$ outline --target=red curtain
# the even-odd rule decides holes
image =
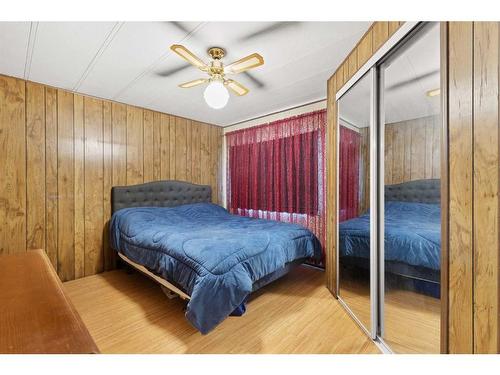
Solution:
[[[359,194],[359,168],[360,146],[360,133],[340,125],[339,171],[339,221],[344,221],[358,216]]]
[[[241,215],[297,223],[309,228],[318,238],[324,246],[325,241],[325,143],[326,111],[322,110],[258,126],[226,133],[228,156],[227,185],[227,205],[230,212]]]

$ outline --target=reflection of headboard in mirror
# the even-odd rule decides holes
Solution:
[[[441,188],[440,183],[440,179],[424,179],[420,180],[416,180],[398,184],[388,185],[385,186],[385,201],[391,201],[415,202],[426,203],[440,203],[440,192]]]
[[[188,182],[171,180],[164,180],[129,186],[118,186],[112,187],[112,213],[120,209],[131,207],[145,207],[149,206],[158,207],[172,207],[185,204],[207,202],[211,202],[211,187],[206,185],[201,185],[193,184]]]

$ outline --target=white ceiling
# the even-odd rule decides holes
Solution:
[[[399,50],[384,67],[384,83],[385,123],[393,123],[440,114],[440,96],[429,97],[425,93],[440,87],[440,32],[438,23],[434,23],[427,26]],[[351,124],[359,128],[368,126],[370,113],[370,98],[371,82],[367,75],[360,80],[340,99],[340,116]]]
[[[0,73],[50,85],[102,98],[109,99],[224,126],[280,110],[326,98],[326,80],[336,69],[369,26],[370,22],[290,22],[286,23],[248,22],[0,22]],[[204,60],[209,60],[205,50],[214,45],[227,49],[226,64],[254,52],[261,53],[266,63],[252,72],[253,77],[264,83],[265,87],[260,87],[246,75],[240,75],[236,78],[250,89],[250,93],[242,98],[231,95],[229,103],[223,110],[210,109],[203,100],[204,86],[187,89],[177,88],[179,83],[203,77],[203,73],[191,66],[167,77],[161,77],[155,73],[184,66],[184,61],[170,51],[169,46],[175,43],[183,44]]]

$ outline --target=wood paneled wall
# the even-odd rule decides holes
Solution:
[[[440,179],[440,146],[441,120],[440,116],[429,116],[385,125],[384,169],[386,186],[419,179]],[[359,169],[360,189],[358,214],[360,215],[366,212],[369,207],[370,182],[369,177],[370,164],[369,151],[369,127],[359,128],[360,140],[360,164]]]
[[[111,213],[110,191],[112,186],[134,184],[163,179],[176,179],[212,185],[214,202],[219,202],[221,193],[220,164],[222,141],[222,128],[187,119],[114,102],[89,97],[18,79],[0,75],[0,175],[2,179],[0,186],[0,254],[19,252],[43,247],[63,282],[111,269],[115,266],[115,257],[109,248],[107,226]]]
[[[328,80],[327,85],[327,184],[326,196],[327,218],[326,265],[326,283],[329,290],[336,296],[336,280],[337,276],[336,263],[336,227],[337,207],[336,200],[337,178],[336,173],[337,145],[337,109],[335,95],[342,87],[373,55],[390,37],[400,26],[404,22],[374,22],[358,43],[335,72]]]
[[[442,351],[453,353],[500,353],[500,201],[500,137],[499,110],[500,27],[498,22],[450,22],[442,24],[443,38],[442,50],[444,75],[442,87],[443,108],[445,123],[441,133],[441,165],[443,208],[443,232],[442,255],[444,264],[449,266],[442,269],[444,286],[442,317]],[[328,82],[327,171],[327,286],[335,294],[336,271],[335,267],[336,177],[336,112],[335,93],[373,53],[380,40],[375,34],[386,35],[386,27],[390,31],[393,27],[375,23]]]
[[[386,124],[385,129],[385,146],[384,150],[385,158],[384,172],[386,185],[399,183],[421,179],[440,179],[440,150],[441,116],[429,116],[396,123]]]
[[[448,351],[452,353],[496,353],[500,352],[499,279],[500,256],[499,223],[499,156],[500,152],[499,139],[499,24],[495,22],[451,22],[447,24],[448,42],[448,107],[449,135],[449,274]]]

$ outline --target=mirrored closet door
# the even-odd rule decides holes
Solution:
[[[338,100],[338,177],[338,216],[339,220],[338,233],[338,295],[341,302],[346,306],[348,310],[369,335],[376,338],[375,301],[374,277],[376,274],[374,268],[376,266],[374,253],[376,244],[372,200],[370,196],[370,186],[372,177],[371,164],[373,148],[370,139],[373,135],[373,88],[374,72],[370,70]]]
[[[384,215],[383,226],[384,240],[379,249],[381,260],[381,318],[380,335],[392,351],[399,353],[440,353],[440,268],[441,264],[440,159],[441,116],[440,85],[440,28],[438,23],[428,23],[383,62],[380,68],[381,127],[380,133],[384,141],[383,160],[383,193],[380,197],[384,209],[380,216]]]
[[[441,305],[440,299],[441,251],[441,132],[442,126],[440,84],[441,78],[440,23],[420,23],[391,42],[392,47],[381,48],[380,57],[374,56],[372,64],[358,81],[354,78],[337,93],[338,118],[337,137],[338,141],[337,170],[338,182],[337,211],[337,289],[339,300],[367,334],[378,341],[389,351],[397,353],[439,353]]]

